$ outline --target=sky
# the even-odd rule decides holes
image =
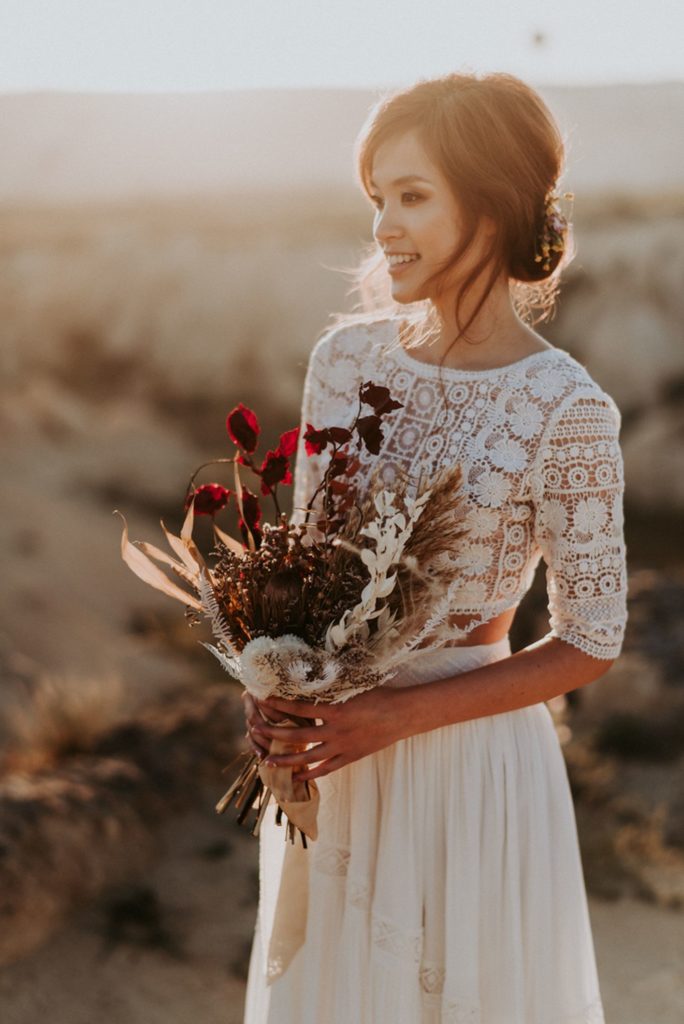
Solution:
[[[684,0],[401,0],[135,0],[0,0],[0,92],[55,90],[109,92],[173,92],[259,88],[340,87],[382,88],[400,86],[450,71],[509,71],[537,85],[684,80]]]

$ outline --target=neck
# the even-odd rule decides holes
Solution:
[[[432,303],[432,327],[417,347],[430,353],[430,362],[462,368],[502,364],[515,358],[521,349],[539,343],[539,337],[520,320],[513,306],[507,277],[502,277],[497,281],[482,307],[463,336],[458,337],[459,331],[455,316],[455,296],[450,295]],[[465,324],[473,312],[480,294],[473,296],[466,295],[462,304],[461,323]]]

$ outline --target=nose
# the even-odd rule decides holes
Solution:
[[[380,246],[383,246],[392,239],[400,238],[403,233],[401,227],[397,222],[396,216],[390,211],[390,207],[386,204],[382,209],[377,209],[376,212],[373,225],[373,234],[376,241]]]

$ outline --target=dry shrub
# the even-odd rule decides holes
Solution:
[[[125,716],[125,693],[122,679],[116,675],[100,676],[83,676],[71,673],[43,673],[37,678],[30,696],[11,705],[4,715],[4,729],[8,736],[7,747],[0,760],[0,769],[4,772],[16,771],[36,771],[69,755],[89,752],[98,738],[108,731]]]
[[[625,868],[638,878],[647,897],[662,906],[677,910],[684,907],[684,856],[681,851],[667,845],[664,834],[668,815],[667,804],[659,804],[642,822],[625,824],[615,835],[615,851]]]

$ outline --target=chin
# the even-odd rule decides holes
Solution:
[[[426,296],[422,293],[420,288],[392,288],[391,292],[393,300],[397,303],[403,305],[414,303],[423,300]]]

